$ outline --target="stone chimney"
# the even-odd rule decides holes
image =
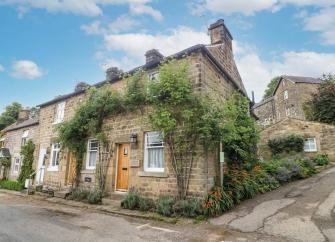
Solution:
[[[120,69],[116,67],[111,67],[107,69],[106,72],[106,79],[109,81],[113,80],[113,79],[117,78],[124,73],[123,72],[121,69]]]
[[[145,54],[146,60],[146,64],[151,63],[159,62],[165,57],[156,49],[150,49],[152,50],[148,50]]]
[[[232,49],[232,42],[233,38],[227,27],[225,26],[224,21],[223,19],[220,19],[214,23],[210,25],[209,29],[208,29],[211,40],[211,44],[214,45],[218,44],[222,44],[225,46],[223,47],[228,47],[231,51]]]
[[[29,119],[30,114],[30,110],[21,110],[18,115],[18,118],[17,122],[20,123]]]

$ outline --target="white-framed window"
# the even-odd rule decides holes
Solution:
[[[51,147],[51,152],[50,163],[48,169],[50,171],[58,171],[58,169],[60,158],[60,143],[53,143]]]
[[[21,146],[23,146],[27,143],[29,132],[29,130],[25,130],[23,133],[21,141]]]
[[[285,113],[288,118],[290,115],[290,108],[285,107]]]
[[[284,100],[287,100],[289,96],[288,91],[286,89],[284,92]]]
[[[304,147],[304,151],[307,152],[316,152],[317,150],[316,138],[307,138],[306,140],[305,138]]]
[[[13,173],[16,174],[18,174],[20,170],[21,165],[21,161],[20,157],[14,157]]]
[[[96,139],[90,139],[89,141],[88,139],[87,150],[86,168],[91,170],[96,168],[96,164],[98,156],[99,145],[99,141]]]
[[[163,136],[162,132],[158,132],[154,131],[156,132],[149,132],[145,133],[145,140],[144,161],[144,170],[150,172],[164,172],[164,147]]]
[[[65,106],[66,102],[60,102],[62,103],[58,103],[56,107],[54,120],[54,124],[57,124],[63,122],[64,118]]]
[[[148,75],[149,80],[153,82],[159,82],[159,72],[157,71],[150,73]]]

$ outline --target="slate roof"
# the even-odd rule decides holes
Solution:
[[[319,78],[308,77],[298,76],[282,76],[282,77],[291,81],[295,83],[305,83],[318,84],[322,83],[322,80]]]
[[[226,69],[220,64],[214,55],[210,52],[206,46],[202,44],[198,44],[188,48],[169,56],[164,58],[164,60],[175,59],[179,59],[183,58],[192,53],[201,52],[209,58],[224,76],[226,76],[235,86],[239,91],[247,97],[247,93],[244,86],[242,81],[238,73],[236,66],[235,65],[232,71]],[[85,92],[85,90],[80,90],[64,95],[58,96],[51,100],[37,106],[40,107],[47,106],[52,104],[69,98],[74,96],[79,95]],[[140,69],[144,69],[147,70],[152,69],[156,67],[160,64],[160,60],[155,62],[151,62],[135,68],[123,74],[127,74],[129,75],[133,74]],[[113,83],[122,80],[122,75],[116,77],[111,80],[105,80],[101,82],[94,84],[93,87],[100,87],[108,83]]]
[[[39,119],[37,118],[31,118],[33,119],[29,119],[22,122],[18,123],[17,122],[7,127],[2,131],[5,132],[6,132],[15,130],[23,128],[32,126],[40,124],[39,123]]]

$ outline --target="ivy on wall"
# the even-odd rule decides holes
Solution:
[[[21,149],[21,155],[23,158],[22,164],[19,176],[17,180],[21,183],[24,183],[26,179],[30,178],[30,176],[34,173],[33,166],[34,158],[35,144],[31,141],[33,140],[28,140],[28,141]]]

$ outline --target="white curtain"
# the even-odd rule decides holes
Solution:
[[[151,168],[163,168],[163,148],[161,147],[157,148],[149,148],[148,151],[148,167]]]

